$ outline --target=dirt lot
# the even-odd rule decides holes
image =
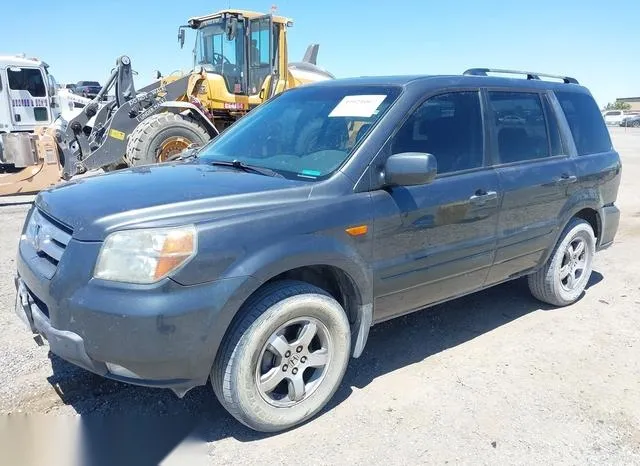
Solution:
[[[598,256],[589,289],[580,303],[560,310],[546,307],[531,298],[521,280],[375,327],[363,358],[352,361],[341,390],[323,415],[293,431],[274,436],[260,436],[238,425],[216,402],[209,386],[197,388],[180,401],[168,391],[139,388],[104,380],[48,355],[47,347],[38,347],[13,313],[14,289],[12,281],[18,236],[28,205],[19,199],[9,199],[0,208],[0,318],[0,413],[50,413],[59,417],[80,414],[85,418],[127,415],[132,419],[147,419],[153,414],[187,415],[198,421],[198,437],[207,441],[203,446],[211,463],[284,464],[412,464],[417,463],[462,464],[640,464],[640,252],[640,131],[612,128],[614,143],[623,156],[623,180],[618,203],[623,215],[615,246]]]

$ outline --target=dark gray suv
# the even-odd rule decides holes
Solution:
[[[461,75],[343,79],[308,85],[282,93],[256,109],[205,146],[174,162],[134,168],[70,182],[39,194],[27,218],[19,244],[16,310],[32,331],[45,337],[52,352],[75,364],[106,377],[135,384],[170,388],[179,396],[209,380],[221,404],[241,422],[259,431],[278,431],[298,424],[317,414],[338,388],[350,358],[362,354],[371,325],[525,275],[535,298],[561,307],[579,300],[590,277],[595,252],[612,244],[620,216],[615,204],[622,166],[591,93],[572,78],[561,77],[558,83],[527,72],[525,78],[488,76],[492,70],[472,69]]]

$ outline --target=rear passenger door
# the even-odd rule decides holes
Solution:
[[[488,114],[492,135],[493,160],[497,170],[503,199],[498,223],[497,246],[494,264],[487,280],[488,284],[500,282],[537,266],[550,242],[554,240],[562,210],[571,194],[576,188],[576,170],[574,161],[562,139],[558,124],[546,92],[511,90],[487,90],[486,97]]]

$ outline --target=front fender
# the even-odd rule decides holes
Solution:
[[[167,101],[160,104],[160,108],[177,113],[181,113],[187,110],[195,120],[197,120],[208,133],[211,139],[219,134],[218,130],[212,122],[203,112],[199,107],[192,103],[180,101]]]
[[[245,260],[235,265],[228,273],[229,278],[240,276],[252,276],[262,284],[281,273],[304,266],[321,265],[333,266],[342,270],[352,279],[358,293],[357,299],[361,303],[369,303],[373,301],[372,278],[371,269],[354,248],[332,237],[319,237],[311,234],[287,239],[259,250],[254,254],[247,256]]]
[[[216,323],[216,332],[222,332],[221,338],[244,302],[256,291],[269,280],[285,272],[301,267],[319,265],[332,266],[340,269],[352,280],[356,293],[357,304],[356,319],[352,326],[353,345],[352,352],[353,357],[360,357],[366,343],[373,316],[373,305],[372,270],[354,248],[335,238],[304,235],[296,238],[284,240],[257,251],[228,270],[224,277],[232,282],[239,277],[246,277],[243,283],[227,302]]]

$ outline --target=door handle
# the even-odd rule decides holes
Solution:
[[[569,184],[573,183],[577,181],[577,177],[573,175],[564,174],[555,180],[556,184],[563,185]]]
[[[469,199],[472,204],[479,205],[484,205],[488,201],[497,199],[497,192],[493,191],[486,191],[481,189],[476,191],[474,195],[472,195]]]

